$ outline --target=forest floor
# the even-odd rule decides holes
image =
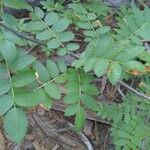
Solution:
[[[49,111],[46,111],[40,106],[34,110],[30,110],[29,115],[29,128],[26,136],[24,140],[21,145],[15,145],[6,138],[8,137],[5,138],[3,133],[1,129],[0,134],[0,150],[84,150],[88,149],[86,147],[79,136],[72,131],[71,131],[66,127],[65,122],[66,118],[64,118],[64,116],[62,112],[53,110]],[[87,121],[86,125],[84,129],[84,133],[90,141],[93,146],[95,150],[113,150],[113,146],[111,142],[110,133],[109,128],[110,130],[110,125],[104,124],[105,123],[100,123],[95,121],[87,120]],[[68,121],[73,122],[73,118],[67,118]]]
[[[34,109],[28,111],[29,121],[29,127],[25,138],[21,145],[16,145],[9,140],[5,135],[3,131],[2,123],[0,121],[0,150],[85,150],[87,149],[81,137],[81,136],[78,135],[71,129],[66,125],[66,122],[70,122],[70,123],[74,124],[74,118],[65,118],[62,110],[64,109],[59,109],[53,108],[53,109],[49,111],[45,110],[42,106],[38,106],[38,108],[32,108]],[[87,122],[83,132],[86,137],[88,138],[94,149],[95,150],[115,150],[112,143],[110,134],[110,130],[111,124],[110,126],[107,122],[98,120],[90,116],[88,120],[87,118]],[[108,84],[107,83],[104,93],[103,97],[104,95],[105,101],[107,98],[107,102],[111,102],[115,99],[119,99],[119,95],[117,95],[116,89],[112,89],[112,87]],[[83,39],[79,39],[79,41],[81,40]],[[69,57],[68,60],[70,59]],[[102,85],[97,85],[100,86]]]

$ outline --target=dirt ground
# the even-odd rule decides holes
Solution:
[[[55,111],[53,110],[49,111],[45,111],[42,107],[39,106],[36,110],[29,112],[29,126],[27,134],[24,139],[24,140],[21,145],[16,145],[9,140],[8,137],[4,137],[3,128],[1,124],[0,139],[0,150],[87,150],[87,148],[82,141],[81,137],[71,130],[69,130],[65,123],[66,122],[66,118],[64,118],[63,113],[59,111]],[[95,150],[114,150],[113,146],[111,142],[110,131],[109,133],[110,126],[102,123],[100,123],[93,121],[87,120],[87,122],[84,131],[84,135],[88,138],[94,149]],[[67,121],[73,123],[74,118],[67,118]]]

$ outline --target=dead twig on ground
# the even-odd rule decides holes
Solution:
[[[56,129],[52,126],[45,120],[41,119],[38,115],[34,114],[33,113],[33,117],[35,121],[37,124],[46,135],[51,138],[56,140],[57,142],[61,144],[62,143],[63,143],[71,147],[72,147],[76,148],[77,146],[72,139],[71,139],[59,134],[58,131],[58,129]]]
[[[120,90],[120,85],[118,85],[117,88],[117,90],[122,97],[126,97],[125,96],[121,89]]]
[[[79,132],[81,133],[76,133],[80,138],[83,143],[84,143],[87,148],[87,150],[94,150],[93,146],[92,145],[88,139],[83,132]],[[69,122],[67,122],[68,127],[69,126],[72,131],[74,131],[74,125],[73,125]]]
[[[104,141],[104,150],[106,150],[106,145],[108,137],[110,133],[110,130],[106,135]]]
[[[1,26],[6,29],[10,31],[16,35],[26,40],[28,40],[39,45],[44,46],[48,46],[46,44],[38,40],[36,40],[31,37],[30,37],[27,35],[14,29],[13,29],[10,27],[1,22],[0,21],[0,26]]]
[[[110,125],[111,123],[109,121],[102,119],[96,115],[97,114],[92,111],[88,110],[87,111],[87,116],[86,114],[87,119],[99,122]],[[64,112],[66,108],[66,105],[62,102],[64,101],[55,101],[53,104],[52,109],[59,111]]]
[[[120,85],[124,86],[126,88],[140,97],[144,98],[145,99],[150,100],[150,97],[145,95],[145,94],[138,91],[133,88],[127,84],[122,81],[119,81]]]

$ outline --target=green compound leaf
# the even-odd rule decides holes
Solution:
[[[23,139],[27,131],[28,122],[26,114],[21,110],[17,108],[14,108],[10,110],[6,115],[4,119],[4,128],[5,130],[8,135],[15,143],[20,144],[20,143]]]

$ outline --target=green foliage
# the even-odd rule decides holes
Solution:
[[[29,19],[18,19],[11,15],[6,13],[2,13],[0,22],[20,34],[15,34],[7,28],[3,27],[0,28],[0,114],[4,119],[4,126],[6,133],[12,141],[19,143],[22,141],[27,131],[28,122],[25,112],[25,108],[34,107],[41,104],[48,109],[52,108],[53,101],[62,99],[67,107],[64,114],[66,116],[75,116],[75,128],[78,133],[83,129],[86,119],[86,112],[88,109],[97,113],[101,118],[109,120],[112,124],[111,132],[112,140],[116,150],[124,150],[150,149],[149,123],[150,105],[149,101],[130,94],[125,95],[122,103],[113,103],[109,104],[105,103],[97,102],[97,96],[101,93],[94,81],[96,78],[100,78],[105,75],[112,85],[116,85],[120,81],[124,79],[128,80],[136,75],[141,83],[138,89],[149,95],[150,91],[149,69],[150,65],[150,53],[145,49],[143,41],[150,41],[150,9],[146,7],[142,10],[133,5],[127,9],[122,6],[115,16],[117,17],[118,28],[112,28],[107,25],[105,20],[110,10],[104,3],[96,0],[85,3],[75,0],[66,5],[66,1],[57,1],[49,0],[40,2],[41,6],[33,8],[27,4],[24,0],[5,0],[2,5],[17,9],[28,9],[31,14]],[[70,66],[65,62],[70,61],[69,55],[77,57],[80,52],[80,58],[75,60]],[[81,36],[85,45],[80,49],[80,43],[76,37]],[[41,49],[44,57],[41,63],[38,55]],[[29,47],[37,52],[35,52],[25,50]]]
[[[68,92],[66,96],[64,97],[64,101],[68,106],[68,107],[65,111],[65,115],[68,116],[76,115],[75,116],[75,123],[76,131],[80,132],[84,125],[86,116],[85,109],[90,109],[94,111],[97,111],[98,106],[96,100],[90,95],[98,95],[99,93],[98,89],[93,85],[91,85],[91,83],[93,80],[93,79],[92,75],[88,75],[83,72],[83,70],[80,70],[72,69],[68,71],[67,80],[65,84],[65,88]]]
[[[22,138],[23,137],[25,136],[27,129],[27,127],[28,123],[26,114],[21,110],[16,108],[11,108],[13,109],[9,110],[4,119],[5,119],[4,122],[4,126],[7,133],[12,140],[19,144],[21,142]]]
[[[10,0],[4,0],[4,4],[5,6],[17,9],[25,9],[32,10],[32,7],[31,6],[27,4],[25,0],[12,0],[14,1]]]

